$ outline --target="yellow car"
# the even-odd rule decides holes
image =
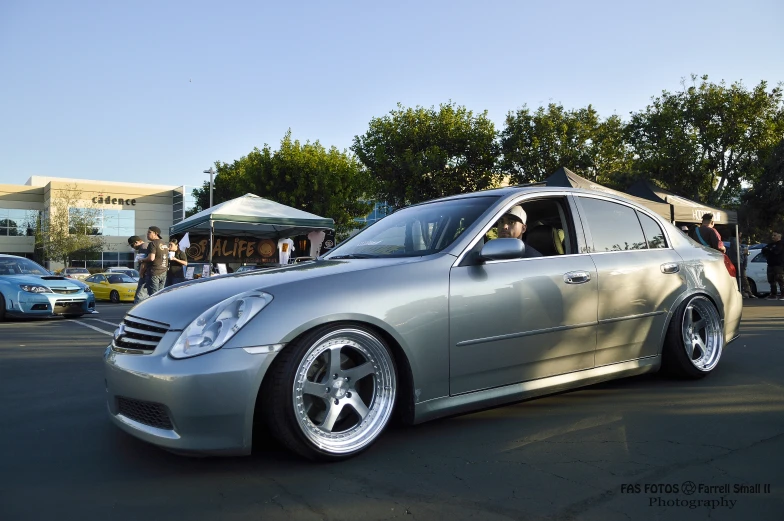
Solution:
[[[88,285],[94,294],[96,300],[109,300],[115,303],[123,301],[128,301],[133,302],[135,298],[137,286],[137,282],[129,276],[119,273],[102,273],[93,275],[82,281]]]

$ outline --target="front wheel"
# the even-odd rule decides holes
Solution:
[[[717,365],[721,356],[724,344],[724,334],[720,317],[715,305],[705,296],[699,295],[689,298],[679,306],[670,324],[666,339],[663,356],[663,366],[666,371],[676,376],[695,379],[704,377],[712,371]]]
[[[263,390],[265,420],[272,434],[282,443],[299,454],[313,459],[336,460],[348,458],[368,448],[381,434],[389,422],[396,399],[397,383],[396,367],[390,350],[385,341],[371,331],[361,326],[346,325],[317,328],[289,346],[277,356]]]
[[[120,301],[120,297],[119,293],[115,290],[112,290],[110,294],[110,301],[113,303],[119,303]]]

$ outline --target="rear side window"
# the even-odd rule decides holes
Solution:
[[[579,197],[585,214],[583,217],[587,222],[593,241],[593,252],[608,252],[647,249],[647,243],[641,226],[634,209],[624,205],[608,201],[584,197]]]
[[[664,233],[658,223],[650,217],[640,212],[636,212],[642,226],[644,234],[648,244],[648,247],[652,249],[667,248],[667,242]]]

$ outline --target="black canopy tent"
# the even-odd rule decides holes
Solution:
[[[677,222],[700,223],[705,213],[712,213],[716,224],[738,224],[737,211],[717,209],[685,198],[659,187],[647,180],[641,180],[627,188],[627,192],[637,197],[670,205],[672,214],[671,221]]]
[[[671,220],[671,214],[670,205],[665,202],[659,202],[644,198],[637,197],[623,192],[617,191],[586,179],[576,174],[565,167],[561,167],[544,181],[545,186],[570,187],[589,189],[623,197],[631,200],[645,207],[668,220]]]

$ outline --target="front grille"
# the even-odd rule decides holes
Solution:
[[[76,299],[58,299],[54,302],[56,306],[61,306],[80,305],[85,302],[85,298],[78,298]]]
[[[149,426],[161,429],[169,430],[173,430],[173,425],[166,409],[162,404],[138,400],[125,397],[117,397],[117,404],[119,413],[130,419]]]
[[[152,353],[168,330],[168,325],[134,317],[129,315],[123,321],[115,334],[112,344],[112,348],[116,351],[133,354],[148,354]]]
[[[73,289],[57,288],[50,288],[54,293],[63,294],[72,294],[77,293],[81,290],[77,289]]]

